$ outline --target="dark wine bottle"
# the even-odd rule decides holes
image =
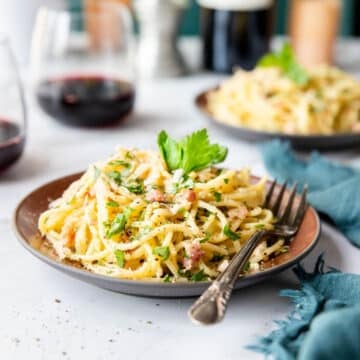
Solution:
[[[273,25],[273,16],[274,0],[198,0],[201,10],[201,34],[203,41],[203,67],[208,70],[219,72],[231,73],[234,67],[240,67],[244,69],[249,70],[253,68],[260,57],[269,51],[270,41]]]

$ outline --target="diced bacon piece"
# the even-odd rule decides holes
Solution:
[[[246,207],[243,205],[240,206],[236,208],[231,209],[228,213],[229,218],[232,219],[238,219],[243,220],[248,215],[248,211]]]
[[[188,270],[192,269],[199,261],[204,254],[205,254],[201,247],[199,243],[191,243],[185,245],[185,250],[188,257],[183,259],[183,263],[184,267]]]
[[[165,194],[161,191],[157,189],[152,189],[147,195],[147,200],[151,202],[166,202],[166,198]]]
[[[185,193],[185,199],[189,202],[193,203],[196,199],[196,194],[194,190],[192,190],[188,189],[190,190],[185,190],[184,195]]]

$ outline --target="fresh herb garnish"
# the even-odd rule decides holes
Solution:
[[[125,264],[125,253],[122,251],[118,249],[117,248],[114,252],[115,258],[116,256],[117,265],[121,268],[123,268]]]
[[[110,202],[109,200],[106,204],[107,207],[119,207],[119,204],[115,201],[110,200]]]
[[[168,246],[163,246],[165,247],[155,247],[153,250],[153,254],[159,256],[165,261],[169,258],[170,254],[170,251]]]
[[[260,224],[256,224],[254,227],[257,229],[261,229],[265,227],[265,224],[264,224],[258,223]]]
[[[214,197],[216,202],[220,202],[222,198],[222,197],[221,193],[215,191],[212,193]]]
[[[245,273],[247,273],[250,269],[250,261],[248,261],[245,265],[243,271]]]
[[[122,183],[122,176],[120,172],[118,171],[111,171],[107,173],[107,176],[112,180],[118,185],[120,186]]]
[[[216,254],[210,259],[210,262],[216,262],[221,261],[224,257],[224,255]]]
[[[281,69],[286,76],[299,85],[304,85],[309,81],[309,77],[306,71],[297,61],[292,48],[289,43],[284,43],[281,49],[278,53],[271,53],[267,54],[261,58],[257,64],[258,67],[277,67]]]
[[[122,214],[118,214],[115,218],[110,225],[107,225],[108,228],[106,232],[106,238],[110,238],[115,235],[119,234],[124,231],[128,218],[131,212],[131,208],[126,208]]]
[[[192,281],[197,282],[205,280],[207,277],[207,276],[202,269],[201,270],[191,276],[190,279]]]
[[[228,225],[225,225],[223,229],[223,231],[224,235],[231,239],[232,240],[237,240],[241,237],[239,235],[231,230]]]
[[[114,160],[109,163],[110,165],[121,166],[122,166],[126,168],[130,168],[131,166],[131,164],[130,163],[123,160]]]
[[[206,234],[206,236],[199,241],[199,243],[203,243],[207,242],[210,238],[210,234],[208,234],[210,233]]]
[[[228,149],[217,144],[210,144],[206,128],[202,130],[195,132],[179,141],[177,141],[169,137],[165,131],[161,131],[158,136],[158,144],[160,152],[169,170],[173,171],[177,169],[183,169],[185,174],[203,169],[213,164],[221,163],[226,157]]]
[[[171,282],[172,278],[173,277],[168,274],[166,274],[163,278],[163,282],[164,282],[166,283]]]
[[[126,184],[125,187],[131,192],[135,194],[143,194],[144,192],[144,187],[143,182],[133,181],[133,182]]]
[[[224,178],[223,180],[225,184],[228,184],[229,183],[229,179],[228,178]]]

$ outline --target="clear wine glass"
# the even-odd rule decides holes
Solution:
[[[130,113],[133,108],[135,95],[133,59],[134,55],[134,39],[132,18],[128,7],[120,3],[105,1],[86,1],[83,11],[69,10],[58,10],[46,7],[39,8],[32,38],[31,65],[34,90],[39,106],[50,116],[66,124],[82,126],[103,126],[116,123]]]
[[[24,98],[23,88],[19,76],[15,60],[8,41],[6,37],[0,36],[0,99],[0,173],[19,159],[24,149],[26,134],[26,108]]]

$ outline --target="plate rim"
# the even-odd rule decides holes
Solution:
[[[73,177],[80,176],[85,172],[78,172],[59,177],[38,186],[26,195],[22,197],[13,211],[11,224],[12,230],[20,244],[35,257],[58,270],[66,272],[71,272],[81,277],[88,277],[96,281],[103,281],[111,283],[116,283],[131,286],[135,286],[152,288],[157,287],[161,288],[174,289],[185,287],[190,289],[199,287],[199,285],[210,285],[213,280],[209,281],[191,282],[171,282],[167,283],[149,280],[138,280],[124,279],[93,273],[85,269],[78,268],[53,259],[43,254],[31,246],[18,229],[17,220],[20,210],[27,199],[43,188],[57,181],[62,181]],[[298,263],[311,252],[318,243],[321,235],[322,229],[320,218],[318,212],[310,205],[307,210],[313,213],[316,223],[316,232],[312,241],[302,252],[288,261],[282,263],[271,267],[262,271],[240,277],[236,282],[236,285],[244,279],[255,282],[274,273],[278,273]]]
[[[205,107],[200,104],[204,101],[206,101],[206,97],[209,92],[215,90],[219,88],[220,84],[218,85],[202,91],[195,96],[194,101],[196,108],[212,123],[220,126],[224,128],[240,130],[245,133],[250,133],[254,135],[264,136],[278,138],[284,138],[291,141],[294,140],[306,140],[313,141],[317,139],[326,140],[338,139],[342,138],[349,139],[354,139],[359,138],[360,142],[360,133],[352,133],[326,134],[311,134],[307,135],[295,134],[290,134],[279,132],[271,132],[240,126],[235,125],[222,122],[216,119],[212,114],[207,111]]]

